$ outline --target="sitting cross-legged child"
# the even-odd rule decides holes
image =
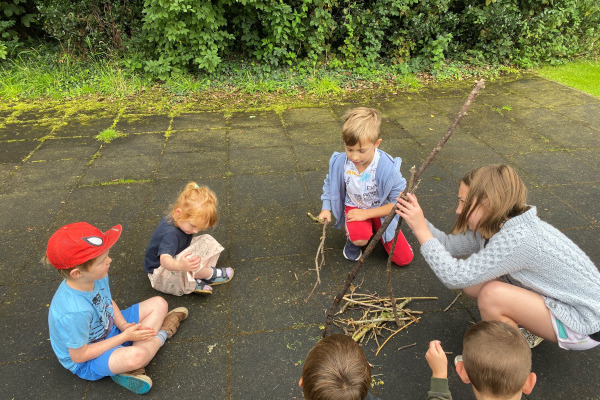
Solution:
[[[47,244],[46,259],[64,279],[53,297],[49,310],[48,320],[51,346],[62,365],[81,378],[92,381],[109,376],[118,384],[138,394],[145,394],[152,386],[152,381],[145,373],[144,367],[151,361],[159,349],[177,330],[181,321],[188,317],[188,310],[184,307],[178,307],[167,313],[167,303],[162,297],[154,297],[123,310],[112,300],[109,284],[108,272],[112,260],[109,256],[109,250],[119,238],[122,230],[119,224],[104,232],[83,221],[63,226],[51,236]]]

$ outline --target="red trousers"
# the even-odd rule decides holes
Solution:
[[[361,240],[369,240],[373,235],[381,226],[381,218],[372,218],[362,221],[356,221],[350,222],[346,221],[345,226],[347,237],[353,242]],[[412,261],[414,255],[411,247],[400,230],[392,259],[392,262],[399,266],[404,266],[408,264]],[[381,241],[387,253],[389,254],[393,241],[386,242],[385,243],[382,236]],[[346,215],[349,210],[357,208],[353,207],[345,206]]]

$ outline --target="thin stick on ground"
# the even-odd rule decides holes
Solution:
[[[397,330],[392,333],[384,342],[378,349],[375,355],[377,356],[380,351],[391,338],[401,331],[405,329],[412,324],[419,321],[421,317],[419,317],[409,322],[401,327]]]
[[[309,302],[308,301],[316,289],[319,284],[321,283],[320,278],[320,272],[321,268],[324,264],[325,259],[324,258],[324,246],[326,235],[327,222],[322,226],[322,234],[318,248],[315,257],[315,267],[317,278],[312,290],[308,296],[305,300],[305,302]],[[310,217],[310,213],[309,214]]]
[[[454,300],[442,311],[444,312],[448,311],[455,303],[459,298],[462,294],[464,292],[460,292],[455,296]]]
[[[397,349],[398,351],[408,348],[416,346],[417,343],[415,342],[413,343],[408,345],[402,346]]]
[[[375,235],[371,239],[361,257],[356,261],[355,265],[348,275],[341,290],[337,293],[327,314],[326,319],[323,336],[328,336],[331,332],[331,324],[337,309],[341,300],[348,290],[352,282],[361,268],[365,260],[370,254],[381,237],[395,216],[396,207],[395,204],[393,208],[390,212]],[[451,136],[460,121],[467,111],[470,105],[480,90],[484,87],[485,79],[478,80],[475,86],[470,93],[455,120],[441,140],[437,144],[416,173],[414,179],[418,180],[424,171]]]

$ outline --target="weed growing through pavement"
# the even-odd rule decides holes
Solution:
[[[105,143],[109,143],[113,140],[120,137],[126,137],[127,135],[112,128],[108,128],[101,132],[97,135],[95,137],[96,139]]]

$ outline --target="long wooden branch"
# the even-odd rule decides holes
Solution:
[[[347,292],[351,284],[364,263],[364,261],[371,253],[385,231],[395,216],[396,208],[395,204],[393,208],[386,217],[380,228],[371,239],[361,257],[356,261],[355,265],[348,275],[341,290],[337,293],[327,314],[326,319],[323,336],[328,336],[331,332],[331,325],[341,300]],[[485,79],[478,80],[475,86],[472,90],[454,121],[446,133],[434,148],[430,154],[425,160],[415,174],[414,179],[416,182],[448,140],[456,128],[462,117],[466,114],[469,107],[472,102],[481,89],[485,88]],[[402,194],[405,194],[409,188],[407,187]]]

